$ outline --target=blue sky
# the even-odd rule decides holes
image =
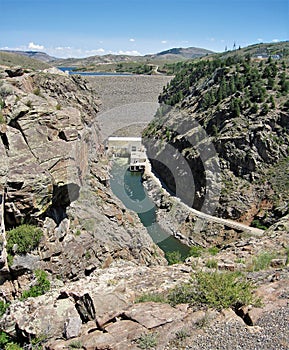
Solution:
[[[241,47],[260,42],[271,42],[288,40],[289,6],[289,0],[0,0],[0,49],[36,50],[46,52],[57,57],[84,57],[99,54],[115,53],[140,54],[156,53],[174,47],[187,47],[192,46],[205,48],[215,51],[224,51],[225,47],[231,49],[235,43]]]

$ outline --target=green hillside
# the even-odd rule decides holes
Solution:
[[[175,75],[159,97],[159,102],[163,105],[154,120],[142,134],[148,138],[152,159],[169,147],[177,150],[174,160],[178,153],[183,154],[193,173],[197,191],[206,193],[206,178],[201,166],[202,160],[190,142],[186,141],[188,136],[198,132],[195,126],[197,122],[205,133],[207,139],[212,141],[220,160],[222,180],[222,188],[219,201],[218,214],[222,217],[249,222],[256,220],[267,227],[289,211],[288,205],[289,195],[288,181],[289,133],[289,42],[277,44],[260,45],[212,56],[189,62],[180,62],[170,66]],[[174,192],[173,179],[168,173],[164,182]],[[200,210],[203,199],[196,196],[194,207]],[[165,174],[165,169],[158,164],[154,164],[158,173]],[[164,105],[172,106],[165,109]],[[169,113],[163,112],[168,109]]]
[[[46,63],[42,62],[38,60],[27,57],[22,55],[0,51],[0,65],[11,67],[16,66],[20,66],[26,69],[30,69],[37,70],[45,69],[51,67],[51,66]]]

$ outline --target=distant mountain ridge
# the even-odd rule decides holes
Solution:
[[[11,50],[2,50],[0,51],[4,52],[21,55],[24,56],[42,61],[48,63],[57,60],[57,58],[51,56],[44,52],[34,51],[29,51]]]
[[[97,55],[88,57],[80,58],[70,58],[66,59],[53,57],[43,52],[35,51],[23,51],[3,50],[0,51],[4,52],[11,53],[24,56],[55,65],[70,66],[70,65],[81,66],[89,65],[94,64],[109,63],[128,62],[138,62],[142,63],[148,60],[152,61],[159,60],[173,60],[173,61],[186,59],[190,59],[204,56],[209,54],[213,54],[214,52],[206,49],[194,47],[189,47],[187,48],[174,48],[154,54],[150,54],[142,56],[122,55],[106,54],[108,55]]]
[[[180,56],[186,58],[194,58],[203,56],[214,53],[213,51],[201,48],[193,47],[184,48],[180,47],[181,48],[174,48],[157,53],[156,56],[167,56],[167,57],[172,55],[177,56],[175,55]]]
[[[90,66],[94,65],[103,64],[126,63],[133,62],[141,64],[152,64],[157,65],[164,61],[171,61],[175,62],[188,59],[192,59],[201,57],[205,56],[209,54],[213,54],[214,52],[206,49],[193,47],[187,48],[174,48],[154,54],[150,54],[142,56],[118,55],[109,54],[105,55],[100,55],[92,56],[84,58],[78,58],[60,59],[54,62],[62,66]]]
[[[47,62],[44,62],[38,59],[27,56],[29,55],[22,54],[18,54],[13,51],[6,51],[0,50],[0,65],[11,67],[16,66],[21,66],[22,68],[29,69],[33,69],[40,70],[49,68],[53,67]]]

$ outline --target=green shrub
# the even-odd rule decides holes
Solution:
[[[227,308],[235,308],[243,305],[256,304],[260,301],[253,297],[253,286],[245,278],[242,274],[235,272],[228,272],[220,273],[216,271],[214,273],[198,271],[194,277],[195,282],[185,283],[176,287],[171,291],[168,298],[171,304],[174,305],[182,303],[198,304],[205,305],[218,309]]]
[[[197,284],[197,292],[195,296],[195,301],[218,309],[232,307],[232,308],[244,305],[254,304],[255,303],[253,295],[253,286],[246,280],[244,276],[239,273],[233,272],[228,272],[220,273],[216,271],[212,273],[198,272],[196,276]]]
[[[14,254],[13,247],[17,244],[17,254],[25,254],[30,252],[38,246],[43,234],[40,228],[30,225],[25,224],[17,227],[7,232],[7,244],[6,248],[8,254]]]
[[[0,349],[3,350],[22,350],[22,349],[18,344],[13,342],[12,338],[6,333],[2,331],[0,331]]]
[[[211,254],[213,256],[217,255],[219,252],[219,248],[218,248],[214,246],[209,248],[208,249],[209,254]]]
[[[29,297],[36,297],[42,295],[50,289],[50,281],[48,280],[46,272],[41,270],[36,270],[35,273],[36,280],[36,284],[33,286],[28,290],[23,292],[21,298],[21,300],[24,300],[28,298]]]
[[[251,226],[262,230],[267,230],[267,227],[261,223],[259,219],[256,219],[251,222]]]
[[[168,297],[168,302],[173,306],[177,305],[178,304],[184,304],[189,303],[189,304],[193,302],[196,291],[196,289],[191,282],[187,282],[189,283],[183,283],[177,286],[170,291]]]
[[[1,300],[0,303],[0,317],[3,316],[3,315],[6,311],[9,306],[9,304]]]
[[[5,346],[10,340],[8,336],[5,332],[1,331],[0,332],[0,349],[3,349]]]
[[[172,252],[168,252],[165,254],[165,258],[166,258],[169,264],[169,265],[178,264],[176,263],[181,263],[183,262],[181,254],[179,251],[174,251]]]
[[[204,251],[204,248],[203,248],[199,246],[192,246],[189,251],[189,256],[196,257],[200,257]]]

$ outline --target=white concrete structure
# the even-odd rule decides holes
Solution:
[[[113,155],[124,156],[128,156],[130,155],[132,151],[139,151],[143,150],[142,142],[142,138],[140,137],[109,137],[107,141],[106,148],[109,153]]]
[[[146,166],[147,159],[146,154],[144,151],[132,151],[130,157],[130,171],[144,171]]]

